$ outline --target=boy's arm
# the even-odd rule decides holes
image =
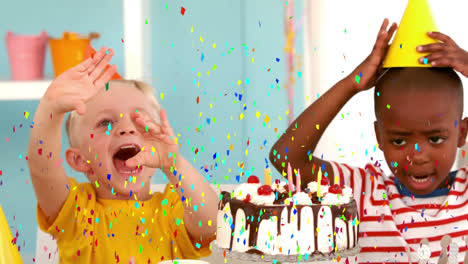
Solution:
[[[333,179],[333,171],[330,163],[313,156],[310,161],[308,152],[313,153],[323,133],[336,115],[349,99],[357,93],[350,78],[345,78],[336,84],[303,112],[286,131],[274,145],[270,153],[270,160],[278,171],[286,171],[287,165],[287,161],[291,163],[292,168],[296,169],[300,169],[302,180],[301,186],[305,188],[309,182],[316,180],[318,169],[325,163],[325,170],[331,177],[328,179]],[[288,160],[283,160],[286,155]],[[288,152],[286,154],[286,148],[288,148]],[[285,165],[283,168],[283,161]]]
[[[166,175],[173,185],[177,186],[176,189],[180,197],[184,196],[186,200],[183,202],[184,206],[184,223],[188,232],[194,241],[201,243],[212,237],[216,231],[217,208],[219,200],[219,198],[214,190],[202,175],[184,158],[179,153],[175,160],[175,168],[177,168],[177,177],[168,169],[163,170]],[[181,181],[179,181],[178,175],[182,175]],[[195,205],[198,210],[193,210]],[[201,227],[198,223],[201,222]],[[181,191],[183,188],[183,194]]]
[[[36,111],[34,118],[34,126],[31,130],[30,139],[28,147],[28,164],[32,182],[36,195],[38,203],[41,209],[47,217],[47,222],[52,223],[56,217],[68,194],[68,187],[67,189],[68,179],[65,170],[62,164],[60,155],[61,151],[61,133],[63,120],[65,114],[54,113],[48,101],[44,97],[41,101]]]
[[[284,171],[288,161],[294,169],[300,169],[301,175],[303,180],[301,184],[304,189],[309,182],[316,180],[316,173],[323,164],[325,165],[325,170],[332,180],[335,177],[330,163],[314,156],[310,160],[308,153],[313,153],[322,135],[329,124],[340,110],[355,94],[373,87],[377,78],[381,72],[381,66],[387,50],[389,42],[397,27],[394,22],[387,32],[388,21],[386,18],[381,27],[375,44],[372,53],[348,76],[339,82],[318,99],[301,114],[286,131],[275,144],[270,152],[270,160],[279,171]],[[287,161],[283,158],[287,156]],[[359,75],[359,79],[355,77]],[[314,174],[313,170],[315,165]]]
[[[86,102],[96,94],[110,79],[116,71],[116,66],[111,66],[103,75],[102,72],[109,62],[113,55],[113,51],[109,50],[106,55],[107,48],[102,48],[95,56],[66,71],[55,79],[48,88],[40,102],[34,117],[34,127],[32,128],[28,148],[28,164],[32,181],[39,206],[45,215],[49,224],[53,223],[66,199],[69,191],[66,186],[69,182],[60,156],[61,150],[61,138],[62,124],[66,113],[75,110],[82,116],[86,110]]]
[[[141,113],[132,113],[132,118],[135,123],[137,128],[145,137],[146,147],[136,155],[125,162],[126,166],[130,168],[134,168],[141,165],[156,168],[161,168],[176,189],[180,198],[185,197],[184,206],[184,221],[187,231],[194,240],[201,243],[212,237],[216,232],[217,207],[219,199],[210,185],[203,177],[179,152],[174,133],[169,123],[165,109],[160,109],[160,124],[155,122],[154,117]],[[175,176],[172,169],[178,171]],[[179,175],[183,176],[179,182]]]

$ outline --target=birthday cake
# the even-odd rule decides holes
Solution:
[[[306,190],[301,191],[299,184],[292,186],[290,177],[289,184],[276,180],[274,184],[268,185],[261,185],[257,176],[249,176],[247,183],[241,184],[231,193],[227,192],[222,192],[218,209],[217,222],[217,238],[216,243],[219,248],[233,252],[263,255],[327,255],[351,249],[357,247],[359,218],[356,202],[353,197],[351,188],[335,184],[330,186],[326,178],[320,180],[320,186],[315,182],[309,183]]]

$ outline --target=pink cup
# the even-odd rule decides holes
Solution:
[[[9,56],[9,61],[11,68],[13,80],[28,80],[43,79],[44,72],[45,50],[48,38],[46,31],[42,31],[40,35],[18,35],[8,31],[6,37],[7,48]]]

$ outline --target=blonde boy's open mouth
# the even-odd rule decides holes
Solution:
[[[141,150],[139,146],[135,144],[127,144],[120,146],[120,148],[114,153],[113,158],[113,163],[118,173],[125,177],[131,176],[141,172],[142,170],[142,166],[139,167],[141,168],[130,168],[125,165],[125,161],[133,157],[138,154]]]

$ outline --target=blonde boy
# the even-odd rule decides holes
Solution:
[[[116,71],[115,65],[102,72],[113,56],[113,51],[103,47],[96,55],[57,77],[48,88],[36,111],[28,149],[28,164],[38,203],[37,212],[38,222],[41,229],[54,236],[58,243],[60,263],[154,263],[168,259],[197,258],[211,254],[207,246],[215,234],[217,197],[213,190],[200,174],[178,152],[177,141],[168,122],[165,111],[161,110],[150,86],[138,81],[108,81]],[[66,127],[70,145],[65,154],[65,160],[71,168],[86,175],[90,183],[77,183],[75,179],[67,177],[60,154],[61,148],[61,129],[66,112],[71,112]],[[164,172],[171,183],[166,186],[164,193],[150,193],[150,180],[158,167]]]

